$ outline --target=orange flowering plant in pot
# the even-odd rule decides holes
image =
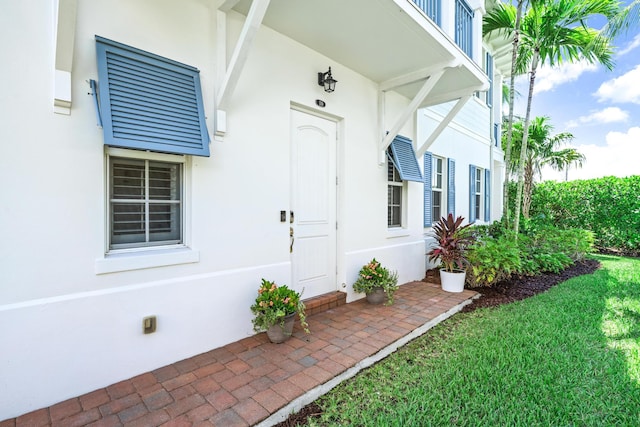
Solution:
[[[305,306],[301,299],[301,294],[287,287],[287,285],[278,285],[274,282],[263,279],[255,301],[251,308],[254,318],[252,321],[255,332],[267,331],[269,336],[269,330],[279,330],[284,331],[285,338],[290,336],[293,325],[293,319],[296,313],[299,316],[301,325],[305,332],[309,333],[308,325],[306,321]],[[291,325],[291,330],[285,326]]]
[[[368,301],[374,304],[380,303],[386,299],[386,305],[393,305],[394,298],[394,294],[398,287],[397,283],[398,279],[397,272],[392,272],[382,266],[380,262],[373,258],[369,263],[364,265],[361,269],[358,277],[356,281],[353,285],[353,289],[357,292],[366,293]]]

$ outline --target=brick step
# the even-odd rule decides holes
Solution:
[[[303,300],[306,307],[306,315],[308,316],[326,311],[333,308],[346,304],[346,293],[338,291],[336,291]]]

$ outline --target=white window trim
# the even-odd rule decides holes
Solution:
[[[104,218],[105,231],[104,238],[104,256],[95,260],[95,273],[100,274],[182,264],[199,262],[199,251],[190,248],[190,205],[189,198],[191,185],[190,166],[189,156],[148,152],[110,147],[105,147],[105,157],[104,170],[107,171],[109,166],[109,156],[178,163],[183,164],[183,189],[182,193],[183,209],[182,235],[183,239],[183,244],[122,249],[109,249],[109,182],[105,178],[104,199],[105,203]],[[103,176],[107,177],[106,171]]]

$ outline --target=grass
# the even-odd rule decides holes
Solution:
[[[577,277],[559,285],[547,292],[517,303],[456,315],[353,379],[342,384],[318,401],[324,412],[321,418],[310,420],[312,426],[563,426],[640,426],[640,260],[605,256],[598,256],[604,267],[591,275]]]

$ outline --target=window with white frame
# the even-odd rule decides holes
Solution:
[[[475,188],[474,192],[475,204],[474,202],[475,216],[473,216],[477,219],[481,218],[480,212],[481,214],[482,194],[482,169],[476,167],[475,174]]]
[[[469,165],[469,222],[473,223],[477,220],[491,221],[491,174],[490,170],[481,168],[474,165]]]
[[[110,149],[108,153],[108,230],[110,251],[124,249],[182,245],[184,241],[184,157],[157,153],[147,153],[121,149]]]
[[[451,158],[445,158],[436,156],[427,151],[424,155],[424,227],[430,227],[442,217],[450,214],[455,215],[455,160]]]
[[[444,187],[445,187],[444,171],[443,169],[444,159],[439,157],[433,156],[432,159],[432,218],[434,222],[438,221],[444,215],[443,210],[445,195]]]
[[[391,161],[387,161],[387,168],[388,194],[388,228],[397,228],[402,227],[402,208],[404,187],[404,183],[397,169]]]

